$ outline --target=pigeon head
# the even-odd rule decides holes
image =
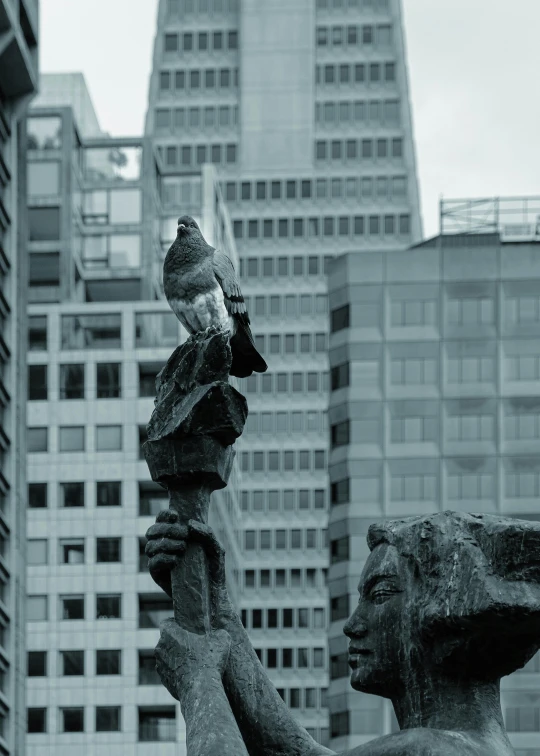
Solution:
[[[186,215],[178,218],[177,235],[180,237],[188,237],[192,235],[196,236],[201,234],[199,227],[195,220],[191,217]]]

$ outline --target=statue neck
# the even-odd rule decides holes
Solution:
[[[426,728],[467,731],[504,738],[507,742],[500,704],[500,686],[499,681],[489,683],[485,682],[457,680],[446,678],[426,679],[432,676],[428,673],[419,681],[409,681],[403,695],[392,700],[395,712],[401,729]]]

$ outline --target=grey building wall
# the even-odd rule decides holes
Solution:
[[[540,331],[539,287],[540,281],[540,243],[500,243],[499,234],[443,235],[405,251],[344,255],[333,263],[329,276],[331,390],[328,422],[333,442],[330,458],[331,503],[329,527],[331,562],[329,573],[331,678],[329,696],[334,749],[341,751],[393,730],[397,724],[387,701],[352,691],[346,659],[348,641],[341,631],[345,620],[355,605],[360,574],[368,552],[365,538],[369,524],[380,519],[424,514],[447,509],[494,513],[536,520],[540,518],[538,503],[539,465],[535,455],[540,443],[540,379],[537,344]],[[538,655],[520,672],[502,681],[502,701],[507,727],[518,753],[529,756],[540,747],[538,731],[540,672]]]

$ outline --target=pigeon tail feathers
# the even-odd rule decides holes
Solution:
[[[261,373],[266,371],[268,366],[265,361],[256,349],[249,326],[248,326],[237,321],[237,328],[235,333],[230,340],[230,344],[232,352],[232,362],[230,372],[231,375],[242,378],[251,376],[253,372],[257,372]]]

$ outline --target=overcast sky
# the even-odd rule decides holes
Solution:
[[[540,43],[540,0],[418,0],[403,0],[414,127],[425,235],[433,235],[438,230],[438,203],[441,195],[449,198],[506,195],[540,195]],[[81,71],[85,75],[102,128],[115,136],[136,135],[143,131],[158,0],[41,0],[41,68],[42,72]]]

